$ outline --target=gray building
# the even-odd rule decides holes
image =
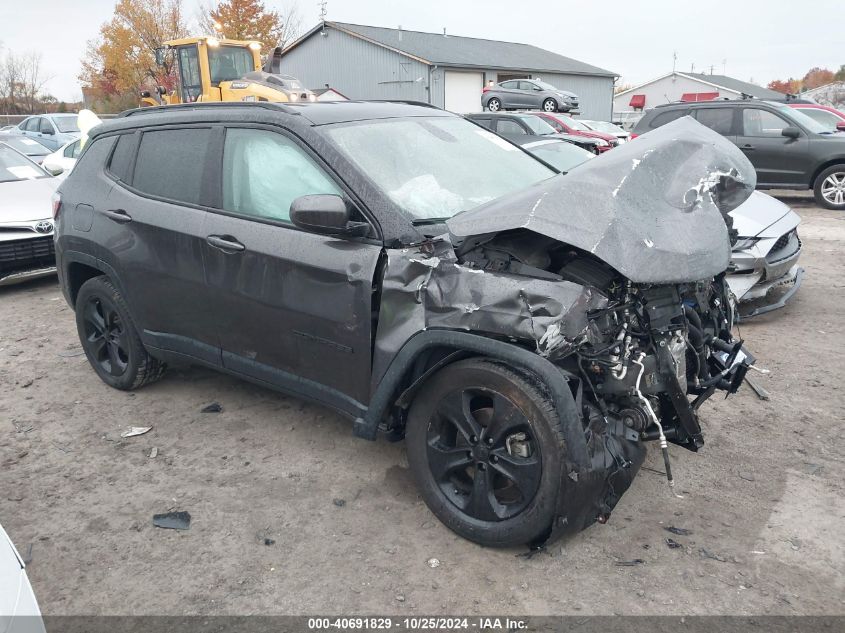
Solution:
[[[579,95],[581,113],[585,118],[610,120],[615,73],[530,45],[440,34],[358,25],[329,21],[319,24],[289,46],[282,54],[281,70],[300,79],[306,87],[313,89],[332,87],[351,99],[397,99],[427,102],[460,113],[481,111],[480,97],[483,87],[490,81],[497,83],[512,78],[536,78]]]

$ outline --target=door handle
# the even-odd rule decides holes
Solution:
[[[102,212],[105,216],[116,222],[121,223],[129,223],[132,219],[126,211],[122,209],[110,209]]]
[[[241,243],[231,236],[223,236],[211,235],[206,238],[208,244],[224,252],[229,253],[241,252],[245,250],[245,246]]]

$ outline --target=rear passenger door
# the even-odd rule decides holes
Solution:
[[[739,108],[729,108],[710,107],[706,108],[700,108],[692,112],[698,122],[730,140],[731,142],[736,143],[737,129],[736,120],[740,110]]]
[[[215,313],[225,368],[283,388],[287,387],[346,410],[350,399],[363,403],[368,402],[372,338],[372,284],[383,245],[372,239],[330,237],[302,231],[290,223],[290,203],[299,196],[313,194],[348,194],[323,163],[295,138],[272,128],[229,127],[225,133],[219,211],[209,215],[204,249],[208,284],[215,298]]]
[[[221,364],[214,312],[214,298],[206,284],[202,257],[205,244],[207,207],[219,163],[219,153],[214,157],[214,127],[155,128],[120,136],[110,159],[108,173],[116,182],[109,195],[106,207],[95,214],[94,225],[98,243],[104,246],[102,258],[116,271],[145,344],[216,365]]]

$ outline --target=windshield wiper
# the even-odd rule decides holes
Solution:
[[[440,224],[444,224],[450,217],[444,217],[442,218],[422,218],[413,220],[412,223],[413,226],[420,226]]]

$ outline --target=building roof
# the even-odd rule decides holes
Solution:
[[[768,100],[781,101],[785,99],[786,95],[782,93],[747,82],[723,75],[715,75],[700,73],[680,72],[676,71],[659,77],[614,95],[614,98],[636,91],[647,85],[674,75],[689,78],[722,89],[739,94],[743,93],[762,100]]]
[[[772,100],[781,100],[785,98],[785,94],[754,84],[723,75],[716,75],[700,73],[682,73],[686,76],[708,82],[715,85],[734,91],[744,93],[759,99]]]
[[[462,67],[488,68],[615,77],[616,73],[527,44],[499,41],[433,33],[386,28],[338,22],[326,22],[325,26],[337,29],[355,37],[366,40],[431,65]],[[323,28],[322,22],[291,45],[285,52],[298,45]]]

